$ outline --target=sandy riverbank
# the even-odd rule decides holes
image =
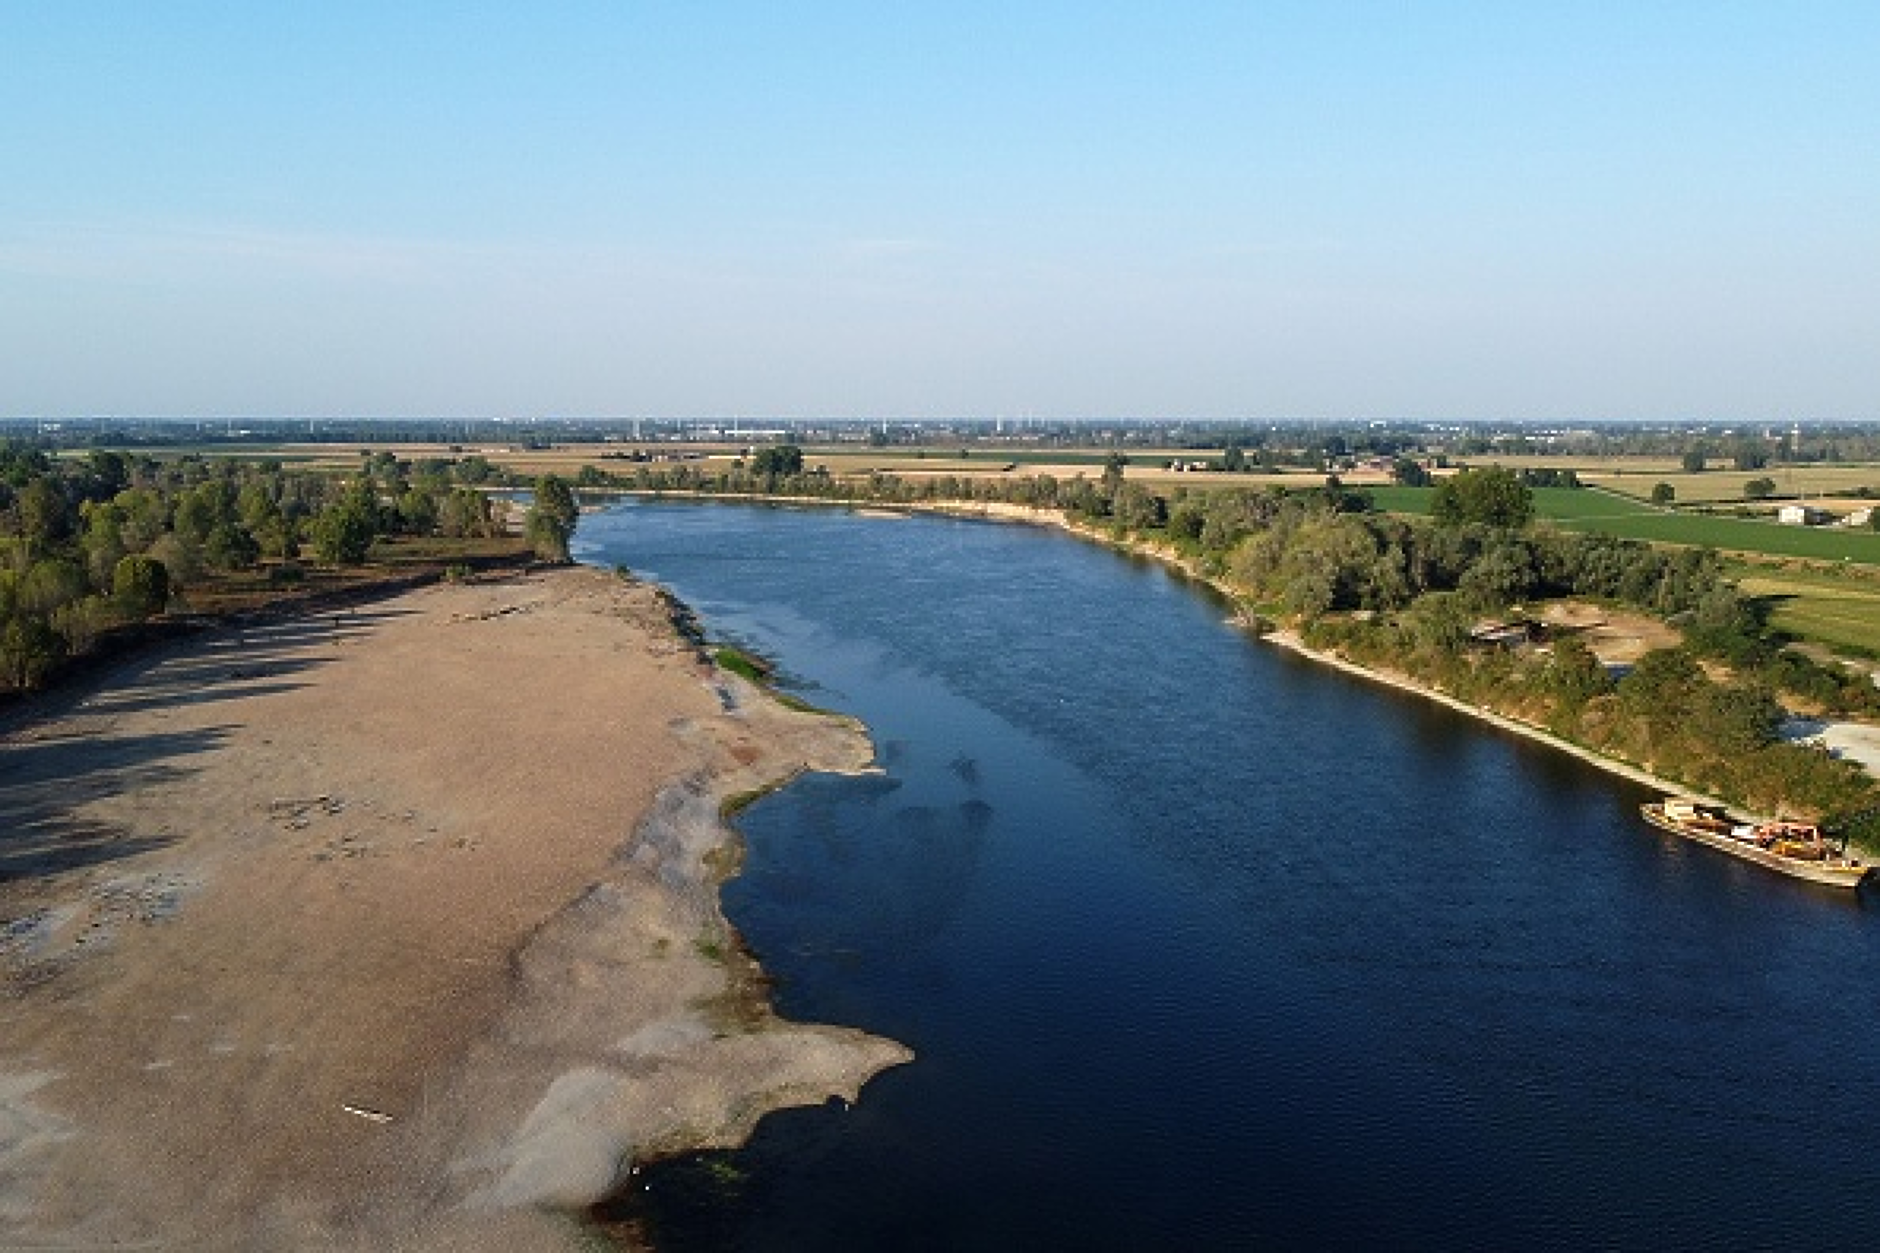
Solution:
[[[1662,793],[1685,796],[1722,806],[1726,802],[1627,763],[1578,745],[1533,724],[1504,716],[1437,690],[1401,674],[1368,668],[1329,652],[1308,647],[1294,631],[1277,629],[1262,636],[1269,642],[1324,665],[1441,704],[1483,722],[1573,756],[1606,771],[1650,787]]]
[[[655,592],[591,570],[568,570],[407,593],[352,612],[250,626],[128,664],[3,730],[0,773],[0,1246],[562,1248],[578,1235],[571,1213],[608,1190],[632,1153],[735,1140],[768,1108],[846,1095],[906,1050],[853,1031],[786,1024],[770,1017],[729,945],[707,856],[723,842],[719,802],[800,769],[860,770],[871,750],[854,723],[788,712],[736,679],[711,672],[673,632]]]
[[[1264,633],[1263,639],[1321,664],[1437,702],[1489,724],[1569,754],[1609,772],[1666,793],[1688,796],[1718,805],[1726,804],[1719,798],[1566,740],[1536,725],[1508,717],[1448,695],[1404,675],[1359,665],[1332,653],[1307,647],[1295,631],[1281,630]],[[1232,599],[1232,593],[1167,547],[1117,540],[1094,528],[1078,525],[1058,511],[993,502],[919,507],[951,515],[1056,527],[1078,536],[1156,559]],[[1791,738],[1814,739],[1838,755],[1856,762],[1880,777],[1880,727],[1860,723],[1797,719]],[[1618,638],[1599,650],[1604,660],[1631,662],[1647,648],[1670,646],[1677,637],[1667,628],[1656,628],[1642,615],[1631,615],[1640,638]],[[1746,815],[1764,819],[1775,815]]]

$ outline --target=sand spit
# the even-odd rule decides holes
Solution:
[[[871,749],[854,722],[789,712],[736,679],[712,672],[674,632],[655,590],[583,569],[416,590],[349,612],[253,624],[127,664],[2,730],[0,757],[0,1246],[566,1248],[580,1236],[572,1213],[611,1189],[630,1155],[738,1140],[767,1109],[854,1094],[870,1075],[909,1056],[901,1046],[848,1030],[783,1023],[770,1015],[718,909],[713,851],[722,846],[721,801],[802,769],[863,770]]]

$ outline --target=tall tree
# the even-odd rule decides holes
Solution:
[[[322,562],[355,565],[364,561],[379,530],[376,494],[371,480],[362,476],[339,500],[330,505],[313,519],[311,534],[316,554]]]
[[[118,611],[127,619],[140,620],[162,612],[169,600],[170,582],[168,571],[161,561],[144,555],[130,555],[118,561],[113,572],[112,593]]]
[[[1450,526],[1469,523],[1506,528],[1524,527],[1533,517],[1533,493],[1515,472],[1500,467],[1467,468],[1439,481],[1432,496],[1432,515],[1439,524]]]
[[[562,478],[551,474],[538,479],[534,487],[534,501],[526,518],[526,534],[539,558],[549,562],[564,563],[570,560],[570,544],[578,519],[578,503],[572,489]]]

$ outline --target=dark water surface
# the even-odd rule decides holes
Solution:
[[[807,778],[747,813],[748,867],[725,891],[727,912],[776,979],[785,1016],[859,1026],[908,1043],[919,1058],[871,1083],[858,1104],[773,1115],[746,1149],[649,1171],[648,1218],[662,1249],[1628,1248],[1880,1249],[1880,901],[1791,882],[1652,831],[1635,816],[1642,789],[1429,704],[1300,661],[1228,628],[1220,604],[1162,571],[1056,534],[973,522],[730,506],[638,503],[582,520],[578,552],[665,583],[700,612],[710,630],[772,656],[810,700],[861,716],[873,731],[885,778]]]

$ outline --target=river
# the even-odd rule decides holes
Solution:
[[[1631,1248],[1848,1249],[1880,1245],[1880,900],[1797,884],[1656,832],[1636,818],[1640,787],[1427,702],[1325,669],[1243,635],[1205,588],[1057,532],[937,517],[879,518],[828,510],[632,501],[581,521],[577,555],[664,583],[699,612],[709,631],[771,657],[805,698],[866,720],[886,772],[880,778],[805,778],[744,814],[747,866],[725,889],[726,911],[769,971],[785,1016],[859,1026],[910,1044],[918,1060],[871,1083],[857,1104],[772,1115],[746,1148],[651,1169],[639,1202],[660,1249]]]

